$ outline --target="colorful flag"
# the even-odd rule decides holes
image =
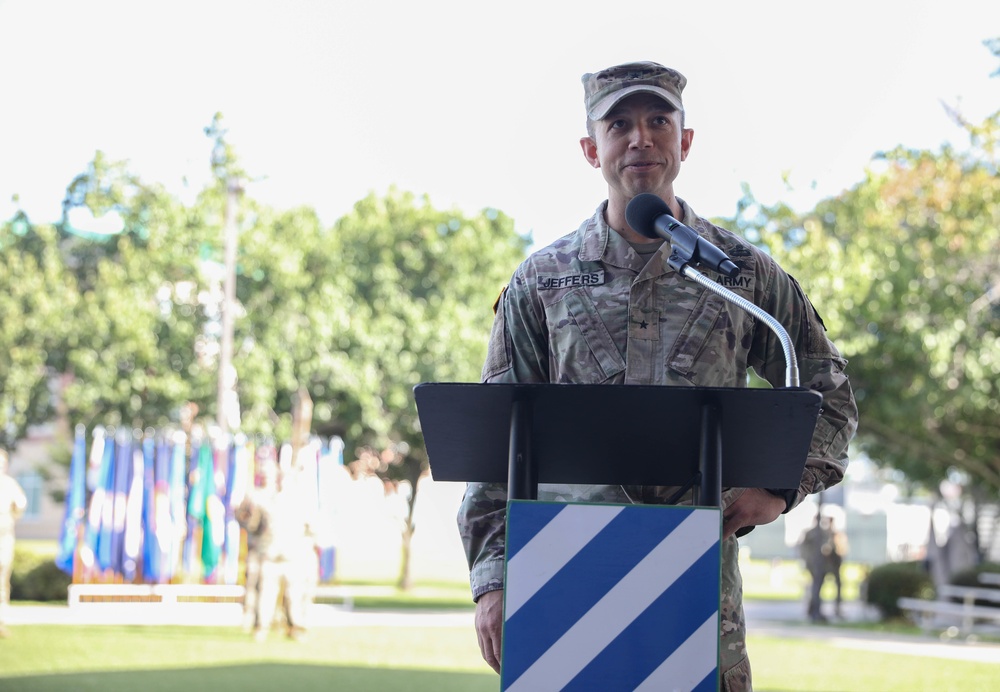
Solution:
[[[213,583],[217,577],[215,573],[220,560],[225,534],[225,508],[223,504],[223,495],[225,491],[225,468],[228,455],[228,447],[212,448],[215,446],[206,444],[202,448],[209,453],[203,455],[201,463],[204,503],[202,526],[202,545],[201,556],[205,579]]]
[[[145,457],[143,440],[134,438],[130,456],[131,464],[128,474],[128,491],[126,497],[126,511],[122,542],[122,557],[121,572],[125,583],[133,583],[141,568],[141,560],[143,540],[144,478]]]
[[[143,457],[143,473],[142,532],[141,569],[143,581],[156,584],[159,580],[159,549],[155,539],[155,481],[156,463],[159,451],[163,444],[156,440],[153,434],[148,432],[142,443]]]
[[[104,483],[98,508],[99,515],[96,553],[96,565],[100,571],[105,571],[111,569],[114,561],[113,554],[114,548],[113,544],[116,470],[120,454],[119,447],[112,432],[112,439],[105,440],[104,453],[104,459],[102,463],[102,474]],[[98,500],[96,491],[92,505]]]
[[[203,440],[196,440],[192,442],[188,476],[187,525],[187,531],[184,545],[183,562],[184,571],[189,574],[193,574],[195,570],[195,561],[200,552],[200,547],[202,524],[205,514],[205,500],[202,464],[202,450],[208,448],[208,442]]]
[[[225,584],[237,584],[239,577],[239,562],[241,543],[241,534],[240,527],[236,519],[236,509],[246,496],[251,476],[251,468],[253,456],[253,445],[244,435],[238,435],[229,450],[229,465],[225,501],[225,543],[223,553],[222,579]]]
[[[151,562],[151,568],[146,580],[156,583],[166,583],[170,580],[169,567],[171,555],[171,543],[173,528],[170,511],[169,484],[169,466],[172,453],[169,441],[165,438],[161,438],[156,445],[156,451],[152,474],[151,508],[149,508],[150,524],[145,540]]]
[[[174,436],[169,465],[168,478],[168,495],[171,531],[169,539],[169,558],[167,566],[162,572],[166,582],[172,581],[177,569],[181,564],[183,548],[187,531],[186,496],[187,491],[185,458],[186,444],[186,436],[182,433],[178,433]]]
[[[111,452],[112,444],[106,444],[106,429],[99,425],[93,430],[91,450],[88,467],[88,486],[92,491],[88,507],[87,520],[81,552],[81,562],[86,571],[91,571],[96,565],[101,523],[112,461]],[[96,467],[96,473],[91,474]]]
[[[79,535],[79,530],[85,516],[86,488],[86,469],[87,459],[85,429],[84,425],[77,425],[75,433],[74,445],[70,468],[68,489],[65,501],[66,505],[59,546],[59,550],[55,560],[57,566],[66,573],[72,575],[74,571],[74,561]]]
[[[344,442],[338,435],[330,439],[326,455],[322,455],[317,465],[317,473],[319,525],[317,530],[319,547],[319,578],[322,583],[334,579],[336,559],[336,516],[338,509],[334,503],[337,476],[343,473],[343,460]]]
[[[102,478],[102,466],[104,454],[105,437],[106,431],[103,426],[98,426],[93,430],[91,451],[89,456],[86,474],[86,482],[88,493],[94,493],[101,486]]]

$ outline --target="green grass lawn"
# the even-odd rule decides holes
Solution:
[[[474,633],[468,628],[442,627],[354,627],[313,629],[305,642],[293,642],[277,636],[265,643],[256,643],[236,628],[186,627],[56,626],[18,626],[11,638],[0,641],[0,690],[96,690],[114,692],[118,690],[244,692],[248,690],[343,690],[353,692],[473,692],[498,690],[498,678],[480,659]],[[778,691],[837,691],[948,690],[962,691],[991,689],[996,681],[996,666],[842,648],[823,642],[750,636],[756,689]]]
[[[361,594],[354,598],[355,608],[423,608],[464,609],[473,607],[467,581],[457,581],[421,582],[408,592],[399,591],[388,581],[346,581],[361,587]],[[800,561],[789,560],[777,561],[749,560],[741,563],[745,598],[749,600],[801,600],[809,583],[809,578]],[[859,599],[860,586],[865,574],[865,569],[862,565],[847,563],[842,571],[844,601]],[[825,600],[832,602],[835,591],[832,579],[828,579],[822,593]],[[364,589],[374,584],[386,587],[384,592],[365,596]]]
[[[14,629],[12,637],[0,642],[0,690],[143,690],[147,691],[208,690],[215,692],[259,690],[366,690],[461,691],[496,690],[496,676],[480,658],[474,634],[461,628],[375,628],[355,627],[314,629],[305,642],[295,642],[276,635],[263,644],[255,642],[237,628],[185,627],[55,626],[23,626]]]
[[[429,610],[473,610],[475,605],[471,598],[470,588],[467,583],[446,582],[424,583],[417,584],[407,591],[403,591],[388,583],[374,584],[369,582],[357,583],[342,582],[342,587],[358,586],[358,591],[353,597],[353,604],[355,609],[388,610],[406,610],[410,609]],[[327,602],[335,604],[344,600],[336,598],[317,598],[315,602]]]
[[[974,690],[997,689],[997,667],[995,663],[978,663],[837,647],[827,642],[755,637],[750,633],[748,645],[753,665],[755,690],[777,692],[925,692],[968,692]]]
[[[12,627],[12,638],[0,640],[0,691],[70,690],[219,692],[341,690],[348,692],[474,692],[499,690],[499,679],[481,659],[472,627],[370,627],[314,628],[305,642],[292,642],[275,634],[267,643],[257,644],[237,628],[105,626],[23,626]],[[776,692],[929,690],[956,691],[992,689],[997,678],[994,665],[935,659],[839,647],[830,642],[755,636],[751,630],[749,640],[756,689]],[[467,582],[459,579],[420,583],[409,592],[400,592],[383,579],[358,582],[360,586],[382,588],[360,589],[354,600],[355,609],[472,609]],[[747,599],[801,599],[808,580],[799,562],[747,561],[742,567]],[[846,599],[855,599],[865,570],[857,565],[846,565],[844,573]],[[899,626],[871,624],[869,629],[899,632]],[[824,593],[831,598],[831,584]]]

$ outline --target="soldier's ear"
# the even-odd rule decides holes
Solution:
[[[596,142],[592,137],[588,136],[580,139],[580,145],[586,160],[592,167],[597,168],[601,167]]]

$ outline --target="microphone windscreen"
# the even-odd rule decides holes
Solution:
[[[664,200],[652,193],[641,193],[633,198],[626,207],[626,220],[631,228],[642,235],[651,238],[658,238],[655,228],[655,220],[662,215],[671,213],[670,208]]]

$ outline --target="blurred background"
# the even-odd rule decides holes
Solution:
[[[116,579],[108,572],[83,576],[73,553],[86,538],[103,459],[92,457],[96,430],[141,450],[143,441],[183,441],[186,464],[192,443],[212,442],[220,477],[214,491],[222,504],[234,501],[227,465],[238,449],[257,449],[290,447],[296,459],[331,468],[336,501],[326,506],[338,580],[466,579],[454,518],[462,488],[431,480],[410,390],[421,381],[477,381],[498,292],[527,252],[575,229],[604,198],[604,181],[582,160],[581,74],[627,60],[652,59],[687,74],[687,124],[697,132],[677,190],[697,211],[766,248],[803,284],[849,363],[862,419],[846,481],[743,540],[747,559],[798,561],[802,537],[820,513],[835,519],[859,574],[888,562],[914,563],[938,581],[1000,559],[1000,400],[997,374],[1000,363],[1000,178],[996,175],[1000,112],[1000,8],[973,2],[846,2],[824,9],[792,2],[728,3],[674,9],[659,3],[575,3],[571,13],[520,1],[478,11],[463,3],[59,2],[0,0],[0,85],[0,441],[30,502],[17,527],[18,539],[57,543],[75,579]],[[184,579],[221,579],[195,562]]]

